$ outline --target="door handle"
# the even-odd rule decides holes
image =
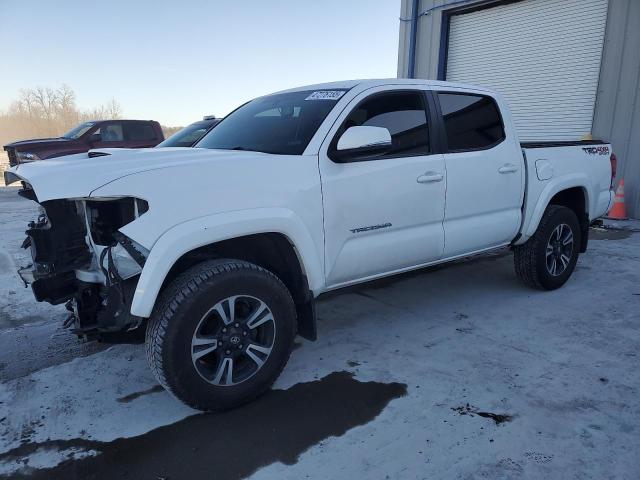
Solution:
[[[502,174],[513,173],[518,171],[518,167],[516,165],[510,164],[505,164],[498,169],[498,172]]]
[[[444,179],[444,175],[440,173],[429,171],[431,172],[426,172],[426,173],[417,177],[417,182],[420,183],[428,183],[439,182],[443,180]]]

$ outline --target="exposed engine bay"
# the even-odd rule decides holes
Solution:
[[[18,194],[41,204],[41,213],[37,219],[29,223],[22,247],[31,251],[32,264],[22,268],[18,272],[26,285],[30,285],[37,301],[43,301],[56,305],[64,303],[71,314],[65,323],[79,336],[102,339],[125,332],[131,332],[141,325],[143,319],[130,314],[129,309],[138,278],[148,255],[147,250],[121,233],[120,229],[148,211],[148,202],[134,197],[104,198],[60,199],[38,202],[36,194],[29,184],[23,182],[23,187]]]

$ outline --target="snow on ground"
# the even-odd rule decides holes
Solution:
[[[201,478],[196,455],[181,432],[193,432],[205,452],[208,443],[222,440],[229,450],[211,454],[211,469],[221,478],[238,478],[253,473],[255,479],[346,478],[528,478],[635,479],[640,468],[640,230],[640,221],[616,224],[628,230],[593,230],[589,252],[581,257],[576,272],[564,289],[541,293],[520,285],[514,277],[511,254],[505,251],[356,288],[319,301],[319,341],[302,341],[271,394],[251,405],[226,414],[201,416],[158,388],[145,363],[142,345],[118,345],[98,352],[78,351],[71,356],[91,355],[69,361],[62,353],[39,367],[17,366],[0,386],[0,475],[43,474],[42,478],[85,478],[78,472],[90,470],[95,478],[136,478],[134,462],[143,463],[149,478]],[[37,330],[60,322],[62,314],[17,294],[2,297],[3,318],[0,351],[19,333],[26,337],[32,330],[43,351],[66,334],[38,335]],[[17,200],[9,207],[2,197],[0,204],[1,244],[12,263],[24,257],[9,240],[20,239],[29,202]],[[373,393],[394,381],[406,385],[406,396],[396,392],[379,403]],[[123,469],[105,473],[90,468],[104,455]],[[18,279],[2,271],[0,290],[19,291]],[[275,418],[284,423],[264,434],[255,423],[262,410],[265,424]],[[353,393],[340,397],[342,389],[351,388],[348,379],[336,381],[335,372],[353,372]],[[33,363],[39,346],[31,342],[32,357],[1,358],[1,362]],[[339,425],[326,431],[312,418],[327,414]],[[41,470],[64,460],[71,470]],[[152,448],[162,449],[162,458],[147,461]],[[254,457],[250,466],[238,454],[245,450]],[[313,397],[293,394],[313,385]],[[376,403],[369,416],[354,421],[347,416],[357,417]],[[172,462],[180,460],[181,473],[176,476]],[[314,428],[319,431],[312,442],[306,438]],[[287,431],[286,438],[277,436],[277,430]]]
[[[19,266],[28,265],[31,261],[29,250],[19,248],[24,239],[28,221],[35,220],[39,214],[38,205],[17,195],[18,188],[1,187],[0,192],[0,285],[4,286],[0,290],[0,328],[19,325],[53,317],[60,318],[64,311],[63,307],[53,307],[47,304],[38,304],[33,301],[33,296],[20,280],[16,272]]]
[[[17,274],[17,268],[31,263],[30,251],[20,248],[24,239],[28,221],[35,220],[39,214],[38,205],[17,195],[18,187],[1,187],[0,192],[0,330],[2,334],[0,353],[0,380],[2,381],[29,373],[53,364],[70,360],[76,357],[91,354],[103,348],[99,345],[82,342],[62,328],[62,323],[68,314],[63,306],[52,306],[46,303],[35,302],[30,288],[26,288]]]

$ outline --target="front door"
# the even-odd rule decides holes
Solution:
[[[442,257],[444,242],[443,222],[446,178],[444,160],[442,154],[432,154],[425,92],[417,88],[397,90],[381,87],[356,96],[339,118],[320,150],[319,160],[323,195],[325,235],[325,268],[328,287],[334,287],[431,262]],[[350,126],[372,126],[388,128],[393,145],[386,153],[336,161],[330,157],[338,139]]]

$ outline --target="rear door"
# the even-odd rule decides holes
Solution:
[[[342,113],[331,130],[320,150],[319,161],[322,185],[325,233],[325,267],[328,287],[333,287],[434,261],[441,258],[444,244],[443,222],[446,177],[442,153],[433,153],[431,122],[427,107],[428,98],[424,90],[416,87],[398,89],[386,86],[371,89],[356,96]],[[388,153],[337,161],[332,158],[332,151],[341,135],[349,126],[372,126],[388,128],[394,145]]]
[[[444,157],[447,174],[446,209],[444,223],[445,242],[444,253],[445,258],[481,250],[509,243],[517,234],[521,219],[521,209],[524,192],[524,165],[514,133],[505,124],[495,99],[487,95],[454,91],[434,92],[443,128],[445,147]]]

